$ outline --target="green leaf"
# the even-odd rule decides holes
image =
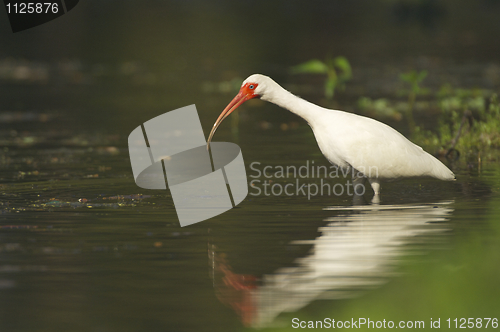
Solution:
[[[412,84],[414,81],[415,83],[416,72],[414,71],[410,71],[412,72],[404,73],[400,74],[400,79],[405,82]]]
[[[338,68],[342,71],[342,75],[339,75],[343,81],[345,81],[349,80],[352,76],[352,70],[349,62],[346,57],[341,56],[337,57],[336,57],[333,61],[334,66]]]
[[[411,72],[405,73],[400,74],[400,78],[403,82],[404,81],[413,85],[415,85],[423,81],[427,76],[428,72],[424,70],[419,72],[412,70]]]
[[[422,71],[421,71],[417,74],[416,79],[416,83],[420,83],[422,81],[427,77],[428,73],[428,72],[424,70]]]
[[[326,80],[325,85],[325,97],[328,99],[332,99],[334,95],[335,90],[337,83],[337,79],[332,77],[330,77]]]
[[[314,74],[319,73],[327,73],[328,69],[327,65],[323,62],[319,60],[315,59],[314,59],[307,62],[294,66],[290,69],[292,74],[303,73],[310,73]]]

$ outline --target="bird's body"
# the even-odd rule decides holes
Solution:
[[[395,179],[406,177],[413,177],[428,176],[443,180],[455,180],[453,172],[437,159],[410,141],[394,129],[387,125],[373,119],[341,111],[328,109],[315,105],[296,96],[284,89],[267,76],[256,74],[246,79],[243,83],[240,92],[224,111],[215,124],[208,142],[222,120],[246,100],[257,97],[289,110],[306,120],[311,127],[321,151],[330,162],[343,168],[351,167],[362,173],[370,182],[377,196],[380,189],[380,180]]]

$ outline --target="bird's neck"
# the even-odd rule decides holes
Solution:
[[[262,97],[261,99],[272,103],[276,105],[286,109],[296,114],[304,119],[311,125],[313,125],[315,119],[318,119],[318,114],[326,109],[320,107],[294,95],[277,84],[272,88],[272,92],[268,95]]]

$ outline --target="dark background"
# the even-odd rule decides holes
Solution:
[[[202,88],[209,82],[240,81],[252,73],[267,74],[282,84],[300,83],[304,76],[289,76],[290,66],[315,58],[343,55],[351,61],[354,76],[344,95],[340,95],[340,108],[351,110],[349,100],[363,96],[395,96],[399,73],[413,69],[430,71],[425,84],[436,88],[445,83],[467,88],[476,87],[498,89],[500,82],[499,52],[500,48],[500,0],[457,0],[301,1],[296,0],[260,1],[130,1],[107,0],[103,1],[83,1],[71,11],[59,18],[44,25],[15,34],[11,32],[6,15],[0,22],[0,86],[1,110],[31,110],[42,104],[47,108],[70,113],[81,121],[100,119],[94,125],[126,135],[136,124],[168,110],[194,103],[203,108],[201,121],[208,126],[230,99],[234,91],[223,93],[222,103],[213,101],[214,93],[208,93]],[[310,90],[322,93],[321,78],[312,77],[307,83],[319,85]],[[28,67],[27,72],[12,74],[20,66]]]

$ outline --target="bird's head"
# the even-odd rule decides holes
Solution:
[[[270,86],[274,81],[268,77],[263,75],[257,74],[253,74],[246,79],[242,84],[239,92],[227,106],[222,112],[217,119],[210,133],[207,143],[207,149],[208,149],[213,136],[215,132],[224,119],[228,116],[235,110],[243,103],[248,100],[255,98],[260,98],[265,97],[267,91]]]

